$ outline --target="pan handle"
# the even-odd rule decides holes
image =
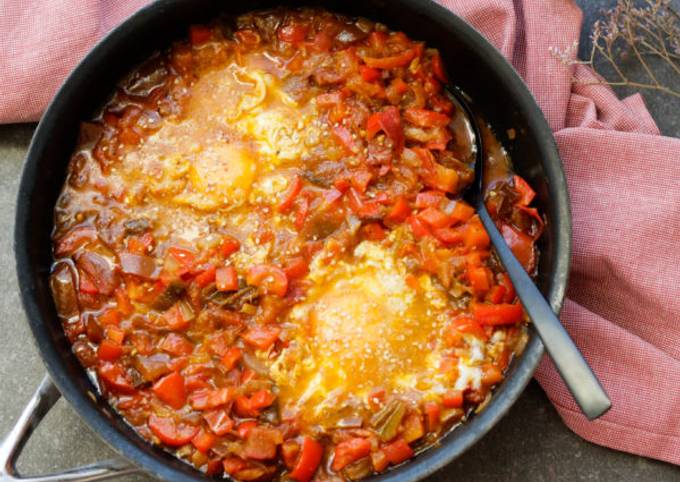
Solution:
[[[59,482],[63,481],[74,482],[82,482],[100,480],[126,475],[141,470],[124,461],[112,459],[67,470],[62,472],[39,476],[27,477],[21,476],[16,469],[16,462],[30,436],[39,423],[61,396],[57,388],[48,375],[46,375],[12,429],[0,443],[0,482]]]

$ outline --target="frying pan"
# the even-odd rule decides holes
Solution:
[[[116,82],[153,52],[186,35],[188,25],[207,21],[220,14],[235,15],[251,10],[275,6],[292,6],[300,2],[271,1],[227,2],[208,0],[161,0],[142,9],[104,38],[81,62],[59,90],[37,127],[25,162],[18,195],[15,228],[16,266],[22,300],[34,340],[49,373],[0,448],[0,481],[20,480],[14,463],[32,430],[61,394],[100,437],[121,456],[121,460],[102,462],[62,473],[22,480],[47,482],[59,480],[96,480],[141,470],[165,480],[184,481],[205,480],[205,476],[168,453],[142,440],[98,393],[71,350],[57,316],[47,279],[52,261],[50,236],[53,226],[53,210],[79,130],[79,123],[92,117],[113,92]],[[343,13],[368,17],[439,49],[448,68],[451,80],[473,100],[475,109],[491,124],[513,160],[515,170],[535,188],[539,205],[547,219],[547,228],[539,243],[541,255],[536,282],[557,313],[565,293],[571,249],[571,220],[566,182],[553,136],[540,110],[524,83],[500,53],[467,23],[431,0],[335,0],[326,2],[307,0],[304,5],[318,5]],[[442,438],[441,443],[404,464],[372,479],[376,481],[405,482],[420,480],[448,464],[486,434],[518,398],[531,377],[543,353],[543,346],[532,329],[524,354],[512,363],[506,378],[485,410]],[[517,135],[508,140],[506,131],[512,128]]]

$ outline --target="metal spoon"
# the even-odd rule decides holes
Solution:
[[[465,196],[473,204],[488,235],[515,288],[517,294],[559,372],[580,408],[589,420],[597,419],[611,407],[611,401],[598,380],[563,326],[524,268],[514,256],[489,214],[484,201],[483,176],[484,172],[483,143],[479,127],[473,112],[463,93],[455,87],[450,87],[448,91],[466,116],[475,151],[474,181]]]

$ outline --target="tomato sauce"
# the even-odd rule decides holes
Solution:
[[[351,19],[318,9],[259,11],[228,22],[191,26],[187,39],[152,57],[124,79],[96,118],[84,124],[56,207],[51,285],[59,316],[75,353],[112,406],[146,440],[159,445],[206,474],[245,480],[358,480],[405,462],[486,405],[513,357],[521,353],[527,337],[524,312],[473,208],[460,197],[473,178],[471,149],[463,117],[446,93],[447,74],[438,51],[366,19]],[[506,240],[529,272],[535,271],[538,255],[535,243],[543,228],[542,217],[531,204],[535,193],[523,179],[512,173],[507,155],[489,127],[483,128],[490,169],[487,204]]]

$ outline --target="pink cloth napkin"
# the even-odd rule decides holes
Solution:
[[[571,1],[440,0],[442,4],[464,17],[510,59],[533,92],[555,134],[569,182],[574,224],[574,252],[570,286],[561,318],[613,399],[613,409],[598,421],[588,423],[578,409],[548,358],[543,359],[536,376],[567,425],[585,439],[605,446],[680,464],[680,213],[680,139],[661,137],[639,94],[620,101],[608,87],[571,85],[571,74],[584,81],[593,80],[593,73],[583,66],[572,71],[550,56],[549,47],[567,49],[578,39],[582,14]],[[0,9],[0,122],[36,121],[61,81],[97,39],[148,0],[109,1],[105,0],[5,0]]]

